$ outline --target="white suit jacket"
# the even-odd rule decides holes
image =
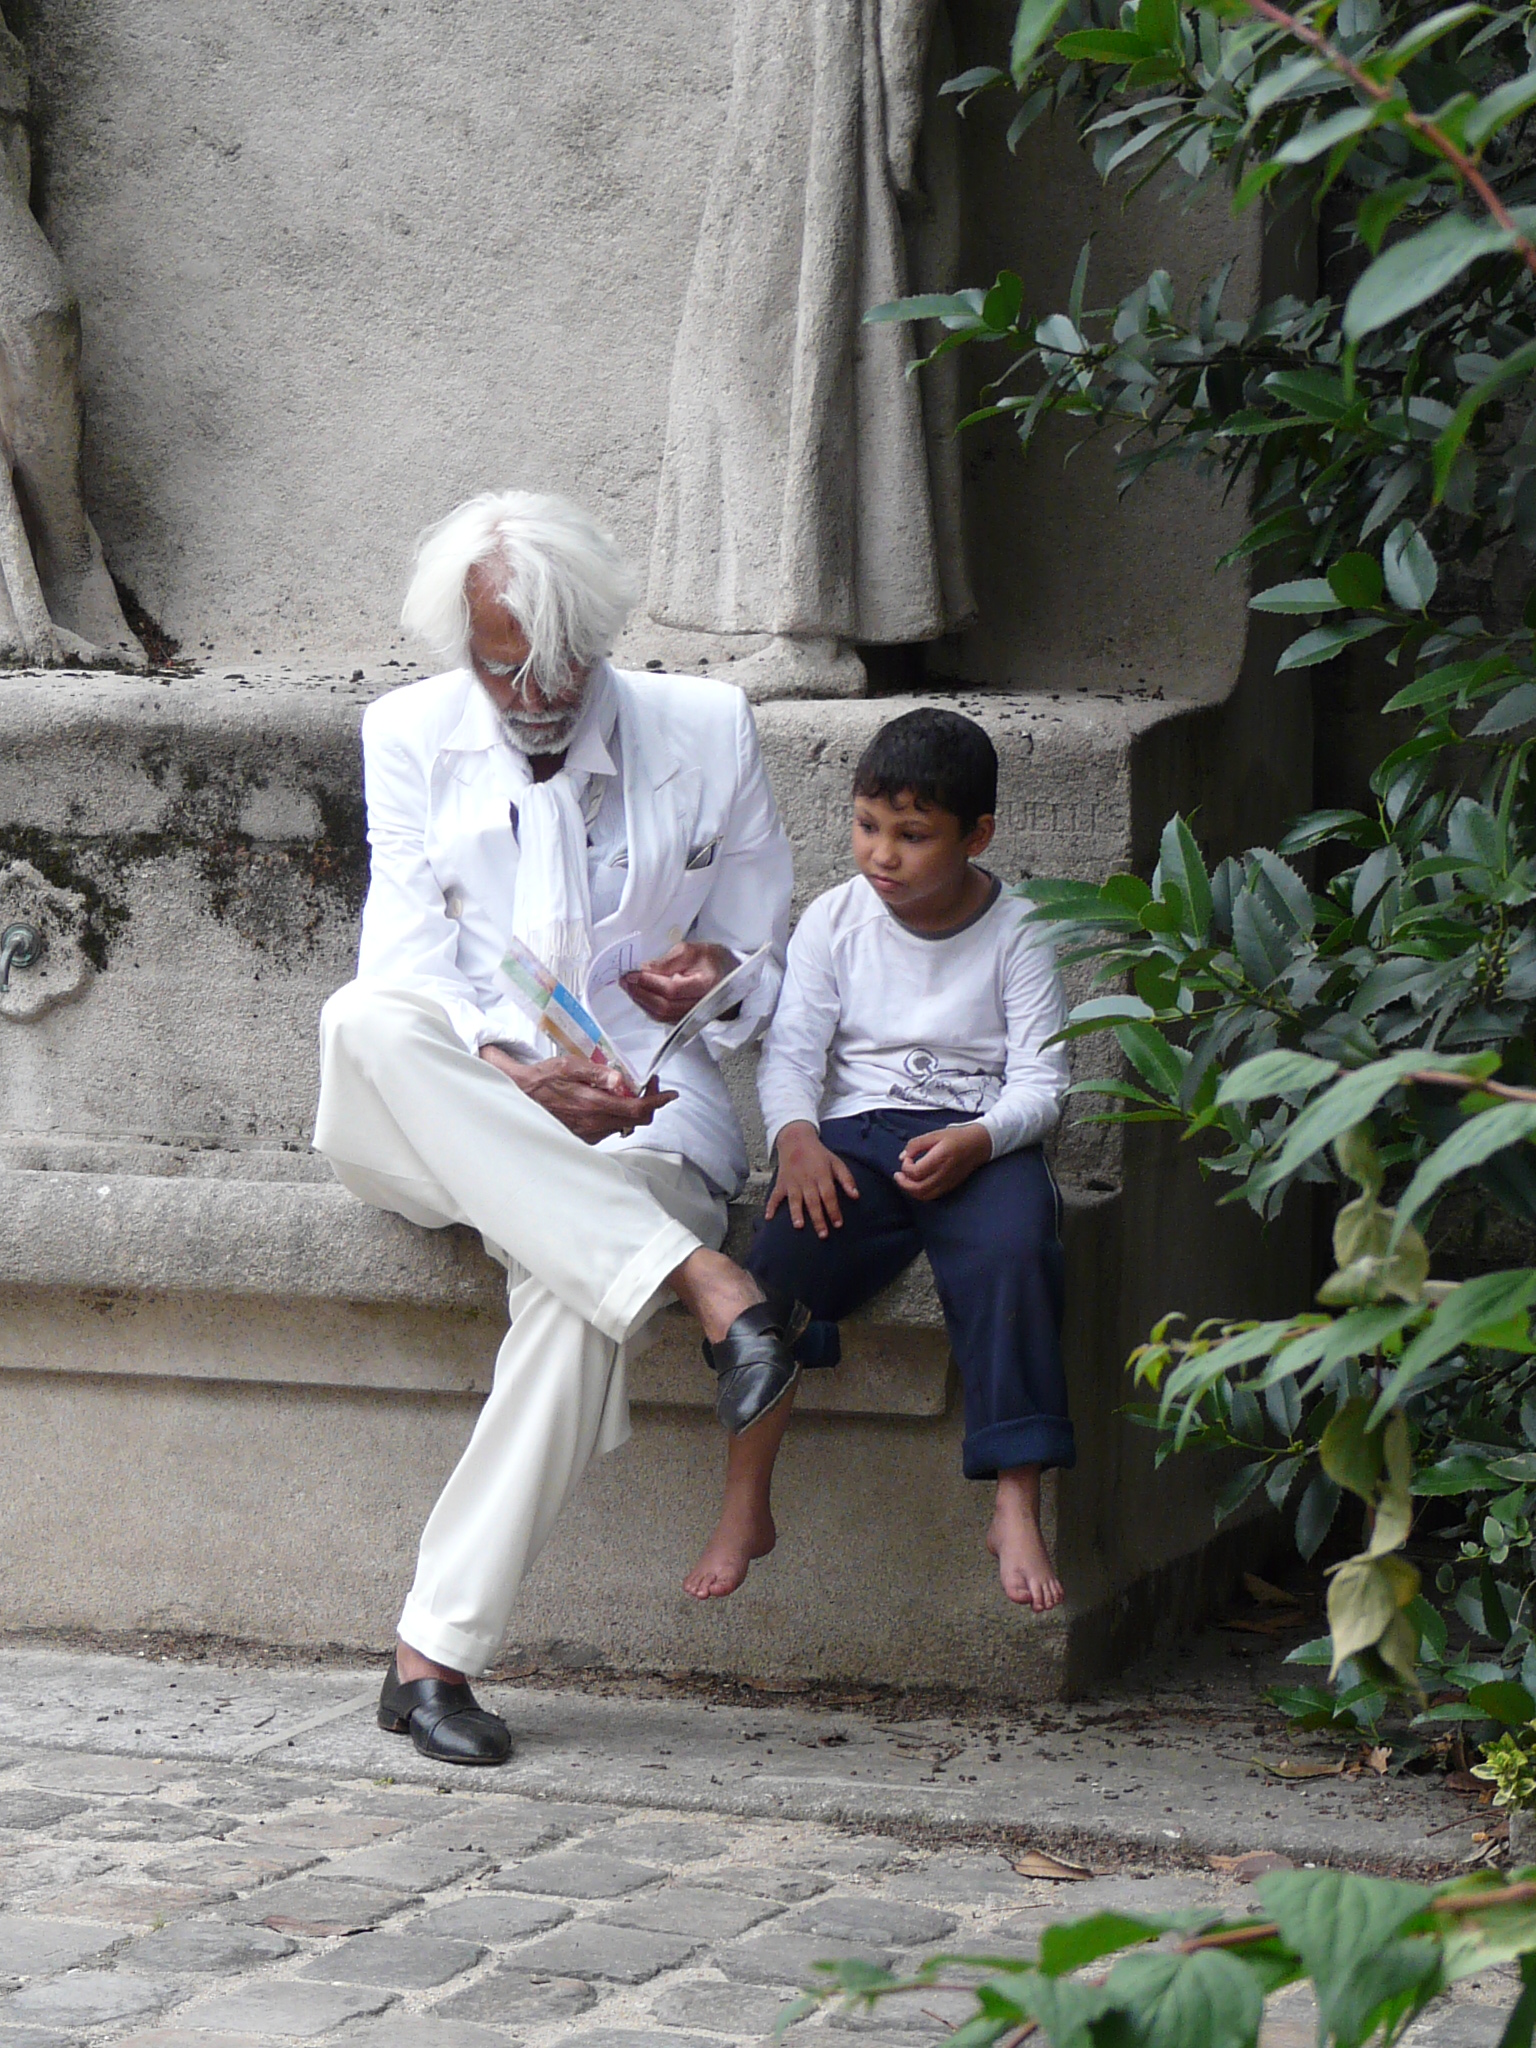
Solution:
[[[640,1144],[683,1154],[726,1194],[737,1190],[747,1170],[742,1132],[714,1056],[749,1042],[772,1012],[782,977],[792,882],[791,853],[766,776],[750,711],[740,690],[717,680],[608,670],[618,703],[617,732],[628,844],[628,868],[619,909],[594,925],[594,950],[621,936],[640,933],[646,959],[685,937],[724,945],[740,955],[772,942],[771,967],[734,1021],[716,1024],[670,1062],[660,1078],[680,1096],[644,1129],[607,1145]],[[367,708],[362,726],[371,880],[363,913],[358,980],[415,988],[440,1002],[465,1045],[532,1039],[531,1021],[493,979],[510,936],[518,852],[508,810],[518,793],[495,708],[467,668],[399,687]],[[615,986],[596,999],[602,1021],[618,1045],[644,1067],[665,1033]]]

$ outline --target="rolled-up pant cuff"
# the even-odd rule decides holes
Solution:
[[[492,1663],[496,1642],[480,1634],[475,1634],[436,1619],[412,1595],[408,1597],[398,1624],[398,1635],[402,1641],[432,1661],[473,1676],[481,1675]]]
[[[623,1342],[642,1320],[669,1276],[696,1251],[702,1248],[700,1239],[679,1222],[669,1219],[650,1241],[628,1261],[604,1294],[591,1318],[592,1326],[614,1342]]]
[[[1038,1416],[993,1424],[966,1437],[963,1448],[963,1472],[967,1479],[982,1480],[996,1478],[999,1472],[1027,1465],[1071,1469],[1076,1463],[1075,1439],[1071,1422],[1065,1417]]]

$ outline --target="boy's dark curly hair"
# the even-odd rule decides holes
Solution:
[[[852,795],[890,800],[908,792],[918,807],[945,811],[957,817],[963,834],[969,834],[981,817],[996,813],[998,765],[995,748],[980,724],[958,713],[935,708],[921,708],[894,719],[878,731],[855,766]]]

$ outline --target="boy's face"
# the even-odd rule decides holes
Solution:
[[[913,921],[954,909],[964,894],[969,862],[986,848],[993,835],[994,819],[985,816],[966,834],[956,814],[918,803],[907,790],[890,797],[855,796],[852,841],[854,857],[860,872],[897,916]]]

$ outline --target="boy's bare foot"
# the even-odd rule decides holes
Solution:
[[[743,1583],[751,1562],[769,1554],[776,1544],[776,1528],[771,1514],[765,1506],[759,1511],[749,1507],[737,1510],[728,1502],[722,1512],[721,1518],[692,1572],[684,1579],[684,1590],[698,1600],[729,1596]]]
[[[772,1411],[728,1444],[726,1481],[719,1520],[694,1569],[684,1580],[684,1590],[700,1601],[731,1595],[742,1583],[753,1560],[767,1556],[776,1544],[776,1529],[770,1506],[773,1467],[793,1406],[793,1390]]]
[[[994,1512],[986,1540],[989,1551],[998,1559],[1001,1586],[1009,1599],[1042,1615],[1061,1603],[1065,1595],[1041,1533],[1038,1516],[1039,1467],[1022,1467],[999,1474]]]

